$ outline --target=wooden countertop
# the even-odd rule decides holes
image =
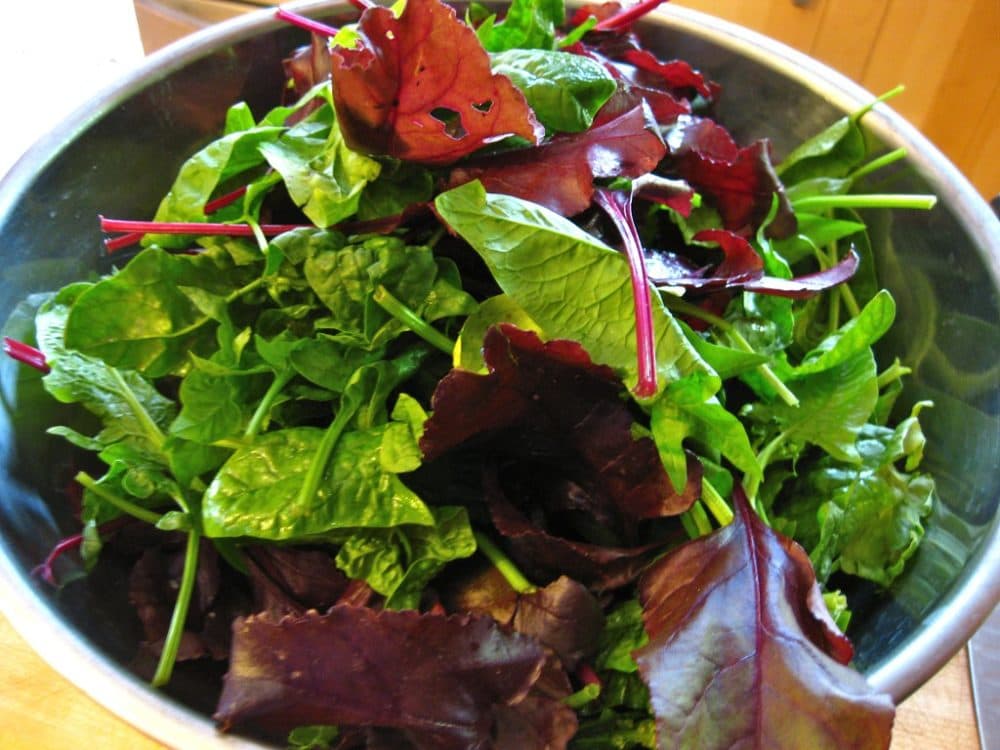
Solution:
[[[100,750],[163,750],[165,746],[151,739],[99,705],[53,670],[29,646],[0,615],[0,651],[4,656],[0,670],[0,746],[6,750],[62,750],[79,746],[81,738],[100,738]],[[892,750],[981,750],[975,723],[966,653],[964,649],[932,679],[898,708]]]

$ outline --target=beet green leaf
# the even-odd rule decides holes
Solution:
[[[641,674],[649,687],[661,748],[694,745],[704,750],[738,747],[774,750],[867,748],[888,748],[894,711],[889,697],[874,692],[861,675],[843,665],[851,658],[852,648],[829,618],[806,553],[789,539],[779,536],[758,519],[743,497],[735,497],[735,520],[728,526],[669,553],[646,573],[639,585],[649,643],[635,653]]]

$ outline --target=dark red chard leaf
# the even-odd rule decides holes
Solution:
[[[770,212],[773,194],[778,193],[779,210],[768,228],[768,235],[774,237],[788,237],[796,230],[795,217],[782,185],[771,164],[768,141],[761,140],[741,149],[724,128],[711,120],[692,117],[681,117],[666,136],[674,166],[682,178],[711,201],[722,217],[724,228],[745,235],[753,234]]]
[[[764,275],[763,261],[745,238],[726,230],[703,230],[694,235],[694,241],[717,243],[724,253],[724,260],[710,272],[706,269],[694,269],[682,259],[659,255],[649,275],[652,283],[662,286],[678,286],[694,291],[716,291],[726,289],[741,289],[762,294],[798,299],[805,299],[849,280],[857,270],[861,259],[853,248],[840,262],[828,269],[790,279]]]
[[[232,654],[215,719],[223,730],[248,726],[271,732],[286,732],[299,725],[322,724],[393,729],[414,748],[460,750],[487,746],[495,724],[494,709],[522,701],[539,677],[546,659],[543,648],[530,637],[503,631],[495,621],[486,617],[436,615],[336,605],[325,616],[313,612],[276,621],[263,615],[235,621]]]
[[[495,476],[488,478],[484,485],[492,520],[498,532],[506,539],[508,550],[517,563],[532,580],[541,581],[552,580],[563,574],[569,575],[596,591],[612,590],[631,583],[662,549],[664,545],[645,545],[629,548],[602,546],[569,539],[553,534],[534,524],[508,500]]]
[[[686,218],[690,216],[693,206],[693,199],[695,194],[692,188],[683,181],[667,179],[653,174],[646,174],[634,180],[632,184],[634,196],[646,200],[666,206]]]
[[[741,492],[734,499],[735,519],[730,525],[681,547],[657,562],[640,580],[640,593],[649,643],[634,653],[642,676],[649,687],[661,747],[697,746],[702,750],[733,747],[774,750],[888,748],[894,712],[890,697],[875,693],[860,674],[845,666],[853,650],[827,614],[808,556],[797,544],[771,530],[756,516]]]
[[[573,671],[581,660],[590,658],[595,654],[604,623],[604,616],[600,605],[596,599],[583,585],[565,576],[561,577],[535,593],[520,595],[512,624],[516,631],[533,637],[554,651],[566,669]]]
[[[676,93],[687,90],[692,90],[707,100],[713,100],[719,93],[719,85],[705,79],[703,75],[690,66],[687,62],[680,60],[661,61],[648,50],[637,47],[633,47],[624,51],[621,56],[622,60],[633,65],[637,68],[657,76],[668,89]]]
[[[283,60],[283,68],[287,79],[291,81],[293,92],[296,98],[300,98],[316,84],[331,77],[331,61],[328,40],[325,36],[314,34],[309,45],[303,46],[297,49],[287,58]]]
[[[512,195],[543,205],[564,216],[572,216],[590,207],[594,195],[594,178],[637,177],[653,170],[667,152],[655,123],[646,108],[639,103],[628,112],[610,121],[579,134],[556,136],[551,142],[534,149],[505,153],[472,162],[452,170],[448,183],[449,189],[476,179],[481,181],[488,192]]]
[[[335,106],[340,127],[350,148],[431,165],[449,164],[487,145],[511,136],[519,136],[534,144],[545,134],[522,94],[507,77],[491,73],[489,56],[480,43],[473,29],[458,20],[454,10],[437,0],[410,0],[399,19],[388,8],[372,7],[364,12],[358,25],[359,40],[353,49],[337,47],[331,53]]]
[[[474,438],[491,438],[499,453],[518,455],[534,434],[557,446],[568,460],[561,462],[602,491],[623,516],[634,520],[680,514],[691,505],[695,497],[675,492],[658,456],[655,444],[649,437],[633,437],[635,422],[621,395],[625,386],[608,367],[594,364],[585,350],[576,342],[558,340],[543,343],[536,334],[505,324],[487,331],[482,352],[489,372],[484,375],[454,369],[439,382],[432,398],[432,416],[426,421],[420,447],[428,461]]]
[[[336,566],[331,556],[324,551],[272,546],[256,546],[247,550],[247,563],[254,596],[254,612],[266,612],[276,616],[287,614],[303,614],[307,609],[325,610],[339,601],[347,589],[350,581]]]
[[[564,750],[578,729],[577,714],[560,699],[547,696],[533,690],[525,699],[512,706],[501,706],[496,709],[496,737],[492,750]]]
[[[759,293],[798,299],[805,299],[846,281],[853,277],[860,264],[860,255],[852,248],[844,258],[831,268],[797,277],[789,280],[766,276],[742,285],[745,290]]]
[[[195,589],[177,657],[178,661],[206,658],[221,660],[227,658],[230,638],[229,624],[236,615],[246,614],[250,608],[238,586],[231,583],[220,584],[220,568],[217,555],[209,542],[203,541],[200,547]],[[170,624],[183,567],[184,555],[183,547],[164,542],[160,544],[146,549],[131,570],[128,583],[128,597],[143,627],[144,635],[142,649],[146,656],[159,657]]]

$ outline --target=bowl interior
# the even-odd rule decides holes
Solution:
[[[924,466],[936,476],[941,497],[919,554],[891,592],[856,586],[851,634],[857,649],[857,665],[898,699],[906,696],[959,648],[1000,597],[1000,536],[997,529],[1000,389],[996,352],[1000,350],[1000,225],[965,180],[917,133],[881,105],[866,120],[872,138],[887,148],[906,147],[912,155],[868,187],[875,192],[936,192],[942,200],[934,211],[867,215],[879,253],[879,276],[898,301],[897,325],[880,352],[884,362],[897,355],[915,371],[900,407],[928,398],[937,406],[921,415],[929,444]],[[0,281],[0,320],[10,319],[5,335],[20,337],[27,321],[15,308],[23,298],[109,268],[95,216],[150,217],[183,160],[220,130],[228,104],[245,99],[258,114],[275,103],[283,82],[280,59],[306,39],[303,33],[274,22],[266,12],[245,17],[197,35],[151,58],[148,65],[42,140],[0,185],[0,231],[3,272]],[[131,663],[140,630],[125,595],[126,568],[112,562],[56,591],[29,574],[59,539],[78,530],[64,491],[76,468],[63,440],[44,434],[54,411],[35,374],[9,360],[0,361],[0,485],[4,500],[0,516],[0,560],[8,583],[4,604],[23,631],[51,613],[70,653],[107,667],[77,681],[99,696],[116,677],[116,666]],[[820,65],[752,33],[672,8],[644,24],[642,31],[664,58],[684,58],[725,87],[718,114],[740,142],[767,136],[777,157],[869,99],[869,95]],[[169,694],[198,713],[209,714],[216,695],[204,683],[220,679],[219,669],[183,665]],[[128,681],[149,707],[161,702],[159,694]],[[58,571],[64,581],[83,573],[66,559]],[[344,6],[326,5],[328,12],[344,13]],[[211,733],[207,718],[198,726]]]

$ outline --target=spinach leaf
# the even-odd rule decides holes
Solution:
[[[337,565],[350,578],[366,581],[372,588],[386,597],[386,606],[391,609],[414,609],[418,607],[421,594],[429,581],[437,575],[448,562],[471,556],[477,549],[466,508],[446,506],[432,509],[433,520],[430,525],[420,526],[401,525],[387,529],[373,529],[356,532],[345,541],[336,558]]]
[[[203,505],[203,521],[206,537],[250,537],[272,540],[285,540],[318,538],[336,529],[389,528],[402,524],[433,525],[434,518],[427,506],[392,473],[383,468],[380,460],[385,426],[370,430],[345,432],[337,443],[322,481],[315,494],[300,502],[299,491],[314,461],[325,431],[312,427],[294,427],[265,433],[234,452],[222,467],[205,494]]]
[[[503,21],[497,23],[495,15],[489,15],[479,24],[476,33],[484,48],[490,52],[499,52],[512,49],[535,49],[550,50],[555,47],[555,29],[565,21],[565,13],[563,0],[514,0],[508,8]]]
[[[581,132],[590,127],[597,112],[617,89],[616,82],[601,64],[584,56],[546,49],[510,49],[492,57],[492,71],[508,76],[524,94],[539,120],[549,131],[564,132]]]
[[[338,127],[331,104],[326,104],[308,120],[293,127],[276,140],[260,144],[259,151],[275,171],[280,174],[292,199],[315,225],[324,228],[345,220],[357,212],[362,192],[367,185],[377,178],[381,170],[380,163],[348,148]]]
[[[808,550],[819,580],[824,581],[838,569],[888,587],[899,576],[924,536],[922,521],[931,511],[935,494],[935,483],[928,475],[913,473],[919,463],[925,441],[917,417],[919,403],[912,414],[894,429],[868,424],[860,432],[858,444],[861,464],[847,464],[825,456],[810,467],[804,467],[790,490],[797,499],[785,504],[781,517],[794,525],[796,536]]]
[[[439,215],[482,256],[501,288],[539,325],[548,337],[579,341],[596,362],[616,368],[631,389],[637,384],[635,326],[635,312],[627,259],[564,218],[537,205],[513,197],[486,193],[478,182],[471,182],[437,196],[435,203]],[[706,398],[720,386],[717,376],[710,371],[655,293],[651,291],[659,384],[671,383],[693,373],[703,373]]]

